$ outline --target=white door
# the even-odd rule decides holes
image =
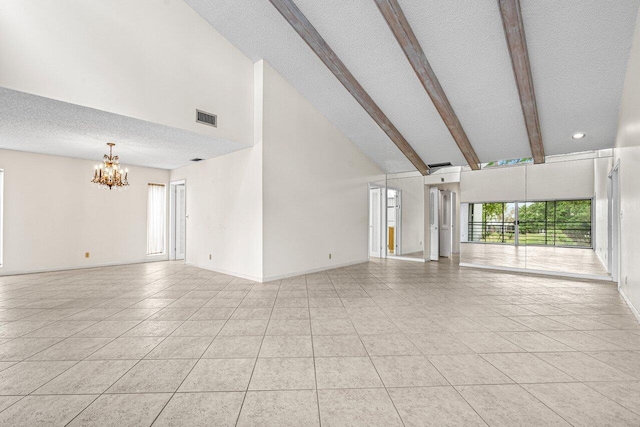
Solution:
[[[609,176],[610,180],[609,185],[609,210],[608,214],[609,224],[609,237],[608,235],[609,243],[608,253],[609,263],[609,271],[613,280],[619,284],[619,273],[618,269],[619,265],[619,240],[620,236],[619,231],[620,217],[619,182],[618,168],[616,165]]]
[[[441,190],[440,193],[440,234],[439,232],[440,242],[439,255],[442,257],[451,257],[452,235],[452,203],[451,191],[445,190]]]
[[[430,242],[430,260],[439,260],[439,234],[438,230],[439,222],[439,190],[435,187],[431,187],[429,191],[430,196],[429,211]]]
[[[381,201],[381,195],[382,193],[380,188],[371,188],[369,200],[370,204],[369,215],[369,256],[372,257],[380,258],[382,245],[381,238],[381,226],[382,222],[381,217],[382,206]]]
[[[181,260],[185,259],[186,243],[186,189],[185,184],[180,184],[175,186],[175,240],[174,238],[175,246],[175,260]]]
[[[457,197],[455,192],[451,192],[451,250],[451,254],[460,252],[459,251],[459,245],[456,245],[456,233],[455,229],[459,226],[459,219],[456,215],[458,207],[457,203]],[[457,252],[455,246],[458,246]]]

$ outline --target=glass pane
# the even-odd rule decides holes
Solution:
[[[515,244],[516,213],[516,203],[504,203],[503,235],[503,239],[502,243]]]
[[[388,256],[424,260],[425,223],[424,215],[425,201],[425,193],[424,178],[419,172],[387,175],[387,208],[386,212],[387,218],[386,224],[387,252]]]
[[[591,205],[591,200],[576,200],[572,201],[560,201],[554,202],[553,234],[554,246],[592,247],[591,236],[591,214],[592,210]]]

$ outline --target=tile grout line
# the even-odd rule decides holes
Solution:
[[[107,391],[121,379],[126,375],[136,366],[149,354],[169,337],[170,336],[165,336],[162,340],[146,353],[146,355],[141,358],[135,363],[124,373],[120,376],[113,382],[88,405],[82,410],[77,413],[65,426],[69,425],[97,400],[101,397],[106,394]],[[121,337],[135,328],[146,321],[150,317],[157,313],[157,312],[142,320],[135,325],[125,331],[109,343],[107,345]],[[106,345],[90,354],[94,354],[98,351],[105,347]],[[186,320],[181,323],[182,324],[172,331],[172,333],[180,327]],[[165,404],[166,405],[171,398],[169,398]],[[87,360],[89,356],[82,360]],[[180,281],[175,284],[182,282]],[[161,410],[158,414],[163,411]],[[162,310],[161,308],[158,312]]]
[[[307,280],[307,276],[305,274],[305,288],[307,296],[307,306],[309,317],[309,329],[311,341],[312,360],[314,372],[315,389],[316,401],[318,420],[319,426],[322,427],[322,421],[320,409],[319,393],[318,388],[317,373],[316,362],[315,349],[313,329],[311,313],[311,305]],[[331,283],[332,287],[335,288],[332,282]],[[332,280],[329,278],[330,282]]]
[[[277,299],[277,297],[279,294],[281,286],[281,281],[279,281],[278,286],[278,290],[276,293],[276,297],[273,302],[267,323],[263,332],[261,341],[255,359],[254,363],[244,394],[236,419],[235,426],[238,425],[247,396],[250,390],[249,390],[251,383],[258,361],[259,357],[266,335],[267,331],[269,327]],[[260,286],[255,281],[252,290],[257,286]],[[246,299],[246,294],[243,300]]]
[[[182,385],[193,371],[200,361],[206,352],[208,350],[224,327],[228,322],[239,307],[241,303],[239,303],[234,309],[222,326],[218,331],[209,344],[204,350],[199,358],[196,359],[196,361],[191,368],[184,377],[180,383],[176,388],[174,392],[171,393],[171,396],[156,415],[152,421],[150,425],[154,424],[163,412],[167,406],[173,399]],[[232,283],[234,279],[231,279],[225,286],[225,287],[217,291],[215,295],[208,301],[210,301],[216,297],[219,293]],[[200,310],[197,310],[189,316],[181,325],[172,332],[172,334],[189,319],[196,314]],[[164,360],[162,359],[148,359],[151,360]],[[199,308],[205,308],[203,306]],[[191,357],[189,360],[193,360]]]

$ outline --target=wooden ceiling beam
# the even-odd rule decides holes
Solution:
[[[352,95],[415,167],[424,175],[428,175],[429,168],[389,119],[368,94],[348,69],[295,4],[292,0],[269,0],[272,4],[342,84]]]
[[[505,34],[510,55],[515,79],[517,86],[532,154],[534,159],[534,163],[544,163],[545,159],[544,147],[541,132],[528,51],[526,41],[524,27],[519,0],[498,0]]]
[[[405,54],[416,74],[450,132],[457,145],[471,168],[475,170],[479,169],[480,161],[448,99],[427,59],[425,54],[399,5],[397,0],[374,0],[388,25]]]

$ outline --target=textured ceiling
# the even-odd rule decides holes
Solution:
[[[547,155],[614,147],[618,124],[618,115],[639,0],[522,0],[521,4],[536,92],[542,134]],[[581,131],[588,135],[585,139],[578,141],[571,139],[571,135]]]
[[[207,159],[229,153],[246,147],[245,145],[149,122],[0,87],[0,148],[14,150],[57,155],[99,161],[108,149],[106,142],[116,142],[115,152],[121,157],[123,165],[133,165],[168,169],[172,169],[189,164],[190,159],[197,158]]]
[[[615,139],[619,105],[639,0],[521,0],[546,153],[556,154],[612,147]],[[398,0],[481,161],[526,157],[531,155],[500,16],[496,0]],[[464,165],[464,160],[375,5],[371,0],[294,0],[298,6],[427,164],[450,161],[455,165]],[[413,167],[279,14],[267,0],[184,0],[223,35],[254,61],[265,59],[347,136],[388,172],[409,171]],[[587,138],[577,142],[570,138],[577,131],[587,132]]]

